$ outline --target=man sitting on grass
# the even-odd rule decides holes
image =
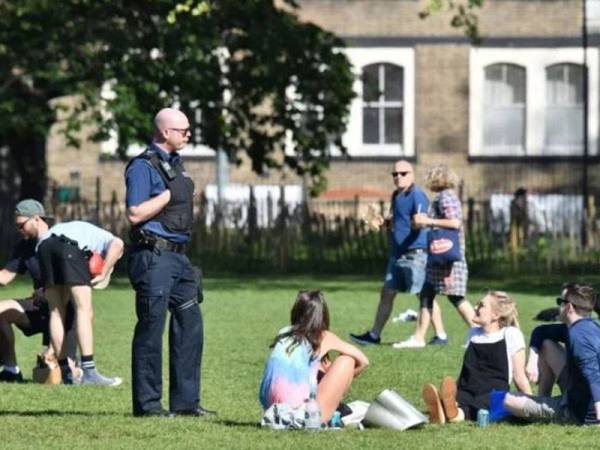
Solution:
[[[39,263],[35,254],[36,240],[30,235],[34,225],[34,216],[39,215],[37,220],[45,224],[48,219],[42,205],[34,200],[27,200],[17,203],[15,225],[18,232],[23,238],[16,245],[11,256],[0,273],[0,286],[5,286],[14,280],[18,274],[28,273],[32,279],[34,291],[30,297],[23,299],[8,299],[0,301],[0,365],[4,366],[0,374],[0,382],[23,382],[23,375],[18,365],[15,349],[15,338],[12,325],[18,327],[26,337],[38,334],[43,334],[43,345],[48,346],[44,352],[44,357],[47,361],[53,359],[55,355],[55,351],[49,343],[49,311],[48,304],[43,291]],[[67,313],[67,352],[73,369],[76,350],[76,343],[73,331],[74,313],[71,305]]]
[[[595,290],[589,285],[572,283],[567,285],[558,300],[560,319],[567,325],[568,331],[567,340],[565,348],[552,342],[545,346],[553,351],[543,351],[540,355],[540,367],[553,367],[557,375],[562,371],[561,367],[554,367],[556,360],[560,360],[565,354],[566,386],[563,395],[555,397],[539,396],[535,397],[515,394],[507,394],[504,400],[504,407],[515,416],[531,421],[557,422],[563,424],[600,424],[600,326],[590,317],[597,300]]]

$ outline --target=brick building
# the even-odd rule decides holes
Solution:
[[[351,159],[335,157],[328,175],[330,190],[323,195],[332,198],[352,198],[358,191],[372,197],[387,197],[392,183],[388,174],[392,161],[404,157],[415,162],[418,178],[432,163],[443,162],[455,168],[464,181],[463,195],[484,199],[497,192],[510,193],[523,185],[533,192],[579,193],[582,173],[584,102],[582,32],[582,0],[486,0],[478,15],[482,42],[473,47],[461,30],[450,27],[450,17],[445,13],[422,21],[418,16],[426,0],[301,0],[299,13],[302,20],[313,22],[343,38],[347,44],[346,52],[358,76],[355,83],[357,96],[352,105],[348,131],[344,137]],[[115,189],[119,200],[123,198],[123,163],[98,157],[106,148],[99,146],[84,151],[67,149],[56,134],[49,141],[48,154],[49,177],[60,185],[79,185],[84,197],[92,199],[95,194],[95,178],[100,177],[104,199]],[[589,33],[587,57],[589,84],[588,137],[590,193],[600,193],[600,175],[598,155],[599,106],[599,37],[597,25],[600,13],[596,0],[587,0]],[[215,181],[214,151],[203,148],[190,151],[186,165],[200,187]],[[291,173],[273,173],[266,177],[258,177],[244,164],[229,170],[229,183],[254,184],[297,184],[301,181]]]

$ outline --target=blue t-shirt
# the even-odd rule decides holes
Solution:
[[[567,357],[568,379],[567,397],[570,410],[581,423],[598,423],[594,403],[600,401],[600,326],[590,318],[585,318],[577,321],[568,327]]]
[[[156,196],[165,191],[167,187],[157,170],[153,167],[150,161],[142,158],[137,158],[132,161],[128,167],[125,174],[126,186],[126,207],[136,206],[151,198]],[[190,238],[190,234],[180,234],[171,232],[165,229],[160,222],[151,219],[142,225],[143,229],[174,242],[187,242]],[[163,161],[167,161],[171,163],[178,161],[181,157],[177,152],[168,153],[153,143],[149,145],[149,149],[153,150]]]
[[[8,270],[9,272],[21,274],[28,272],[32,279],[34,288],[35,289],[41,288],[42,286],[41,272],[38,259],[35,252],[36,246],[36,239],[22,239],[15,247],[11,256],[5,265],[4,269]]]
[[[392,250],[393,256],[399,257],[408,250],[421,248],[426,250],[427,246],[427,231],[424,229],[413,229],[411,223],[413,215],[420,213],[427,214],[429,205],[428,199],[426,195],[420,188],[413,184],[407,191],[396,191],[392,197],[392,210],[393,218],[391,234]]]

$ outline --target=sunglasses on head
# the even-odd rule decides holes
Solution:
[[[400,176],[404,177],[411,173],[410,171],[395,171],[390,174],[394,177]]]

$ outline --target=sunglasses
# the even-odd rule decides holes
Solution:
[[[33,217],[31,217],[24,221],[19,223],[15,223],[15,226],[17,230],[23,230],[23,229],[25,226]]]
[[[180,129],[182,128],[170,128],[168,129],[173,130],[178,132],[183,136],[185,136],[189,134],[190,132],[190,128]]]
[[[391,173],[392,177],[396,178],[394,177],[400,176],[404,177],[411,173],[410,171],[395,171]]]
[[[556,300],[556,302],[557,306],[561,306],[561,305],[570,303],[570,302],[566,300],[561,297],[557,297]]]

